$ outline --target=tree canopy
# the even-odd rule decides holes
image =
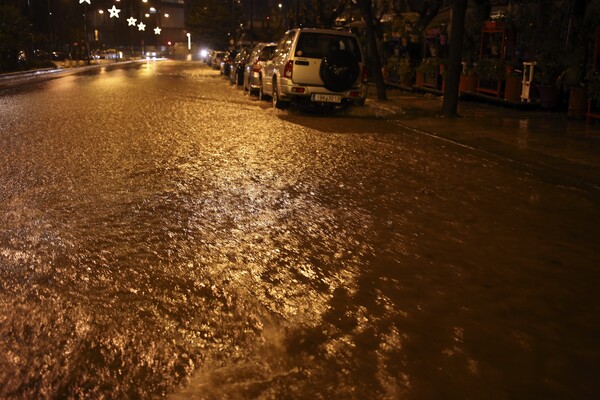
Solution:
[[[200,42],[209,47],[223,49],[229,45],[229,40],[238,36],[240,25],[243,21],[242,14],[242,10],[239,3],[235,1],[227,2],[220,0],[190,0],[186,17],[186,26]]]
[[[29,23],[21,14],[17,7],[9,5],[0,5],[0,70],[13,70],[18,68],[18,52],[29,45],[31,41],[31,34],[29,30]]]

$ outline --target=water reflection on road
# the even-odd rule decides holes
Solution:
[[[480,153],[403,130],[387,120],[388,111],[373,104],[355,114],[336,116],[276,111],[227,84],[217,72],[193,63],[166,62],[59,79],[0,93],[0,398],[141,397],[170,394],[174,399],[275,398],[359,399],[488,398],[591,398],[598,390],[598,293],[598,211],[595,194],[552,185]]]

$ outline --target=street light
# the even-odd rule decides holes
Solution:
[[[89,66],[90,62],[90,55],[89,40],[87,36],[87,27],[88,23],[87,18],[87,7],[86,2],[88,5],[92,5],[90,0],[79,0],[79,4],[83,4],[83,11],[84,27],[85,49],[87,57],[87,63]]]
[[[95,43],[96,41],[99,46],[100,42],[100,35],[99,30],[100,25],[97,20],[97,16],[99,13],[102,18],[101,19],[101,24],[104,25],[104,22],[103,17],[104,11],[103,9],[99,9],[97,13],[94,13],[94,23],[95,27],[94,32],[94,37]]]
[[[49,43],[49,51],[51,52],[53,49],[53,39],[52,18],[52,7],[51,2],[52,1],[48,0],[48,23]]]
[[[189,33],[186,33],[188,45],[188,52],[191,52],[191,33],[187,32]]]

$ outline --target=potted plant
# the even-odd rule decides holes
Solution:
[[[445,66],[447,63],[445,59],[435,57],[431,57],[423,60],[423,62],[417,67],[418,71],[422,73],[424,81],[423,85],[431,87],[435,89],[443,89],[444,85],[444,80]]]
[[[475,70],[473,63],[468,61],[464,61],[459,83],[459,92],[473,93],[476,91],[478,76]]]
[[[521,98],[522,88],[522,70],[518,69],[516,65],[512,64],[507,64],[505,71],[506,72],[505,76],[504,99],[510,102],[520,102]]]
[[[416,79],[415,86],[420,87],[422,87],[424,84],[424,73],[422,69],[420,68],[421,66],[420,64],[416,69]]]
[[[566,62],[566,66],[560,74],[558,79],[561,89],[564,94],[568,94],[568,107],[567,111],[568,117],[582,119],[585,115],[587,104],[587,93],[583,83],[583,64],[584,60],[583,53],[580,49],[574,49],[569,52],[565,58]]]
[[[586,76],[586,82],[588,98],[588,109],[586,115],[588,123],[590,118],[596,118],[600,119],[600,69],[595,71],[590,71]]]
[[[414,77],[414,70],[408,57],[391,56],[385,66],[385,70],[387,75],[387,79],[394,82],[398,82],[405,86],[410,86]]]
[[[439,70],[439,59],[432,57],[428,57],[430,58],[425,58],[417,68],[417,70],[421,76],[422,80],[422,86],[429,85],[429,86],[433,85],[437,87],[437,74]]]
[[[501,64],[499,60],[487,58],[483,58],[476,63],[475,68],[480,80],[487,82],[493,81],[494,83],[500,78]]]
[[[409,57],[402,57],[399,62],[398,69],[399,76],[400,82],[403,86],[410,86],[415,76],[415,70],[412,65],[411,61]]]
[[[503,64],[499,59],[489,58],[483,58],[478,61],[475,67],[478,77],[478,91],[492,94],[499,95],[500,83],[505,71]]]
[[[423,60],[417,68],[418,71],[424,74],[434,74],[436,71],[436,69],[439,64],[437,60],[434,58],[430,57],[423,59]]]
[[[562,69],[556,58],[548,56],[539,59],[536,68],[537,75],[536,73],[535,79],[538,83],[537,87],[540,99],[540,107],[548,109],[552,109],[557,107],[559,98],[558,79]]]

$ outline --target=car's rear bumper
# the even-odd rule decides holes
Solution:
[[[324,87],[320,86],[303,85],[295,84],[290,80],[282,80],[279,87],[280,91],[279,95],[282,101],[291,101],[315,103],[346,103],[350,102],[359,104],[363,104],[367,96],[367,84],[357,85],[345,91],[339,92],[335,92],[328,90]]]
[[[249,77],[248,81],[250,90],[259,90],[261,86],[260,79],[260,73],[256,72],[253,71]]]

